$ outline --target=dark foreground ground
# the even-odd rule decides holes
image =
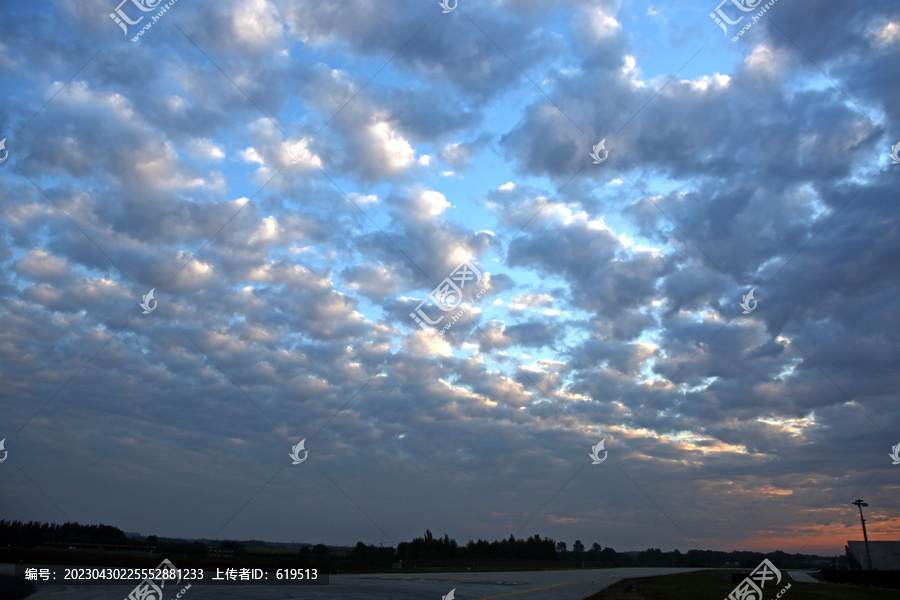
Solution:
[[[196,583],[182,595],[182,600],[341,600],[438,600],[455,588],[455,600],[489,600],[493,599],[526,600],[724,600],[737,584],[724,581],[723,570],[699,570],[683,568],[619,568],[615,569],[506,572],[498,573],[379,574],[333,575],[329,586],[226,586]],[[779,600],[897,600],[900,596],[896,590],[884,590],[799,581],[807,578],[801,573],[792,575],[784,571],[782,581],[776,586],[770,584],[764,591],[764,600],[771,600],[789,584]],[[0,600],[124,600],[132,586],[40,586],[13,594],[11,584],[12,565],[4,564],[0,566]],[[173,600],[179,588],[167,592],[162,600]]]
[[[185,592],[180,600],[439,600],[454,588],[456,600],[486,600],[496,598],[515,600],[582,600],[614,582],[632,577],[691,572],[689,568],[616,568],[618,569],[531,571],[488,573],[381,574],[331,575],[329,586],[227,586],[198,583]],[[37,584],[37,589],[27,600],[124,600],[134,586],[50,586]],[[163,600],[173,600],[180,587],[170,592],[167,587]],[[0,573],[12,574],[13,565],[0,565]]]
[[[720,600],[727,599],[729,594],[737,584],[724,581],[723,571],[702,571],[684,574],[622,580],[591,596],[587,600]],[[778,586],[767,585],[764,591],[764,600],[772,600],[790,583],[790,588],[784,592],[779,600],[897,600],[900,596],[897,590],[886,590],[820,583],[812,583],[797,581],[791,574],[783,573],[783,578]]]

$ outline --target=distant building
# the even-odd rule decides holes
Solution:
[[[207,556],[211,557],[224,558],[233,558],[233,549],[217,548],[207,548]]]
[[[141,533],[137,532],[124,532],[126,537],[134,539],[143,539],[144,537]]]
[[[871,551],[871,564],[873,570],[900,570],[900,541],[869,541],[868,544]],[[847,559],[851,569],[868,569],[868,563],[866,552],[866,543],[862,541],[848,541],[845,547]]]

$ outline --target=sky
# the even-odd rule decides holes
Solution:
[[[149,536],[394,545],[430,530],[459,540],[541,536],[625,550],[717,549],[842,554],[844,542],[862,538],[855,498],[864,498],[870,540],[900,540],[900,432],[899,373],[900,215],[897,211],[900,141],[900,8],[896,1],[819,2],[740,0],[643,3],[623,0],[397,0],[124,0],[0,2],[0,137],[0,334],[0,515],[10,519],[108,524]]]

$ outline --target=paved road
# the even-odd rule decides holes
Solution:
[[[788,571],[789,575],[796,581],[801,582],[822,583],[820,581],[814,578],[805,571]]]
[[[296,600],[439,600],[454,587],[456,600],[485,600],[499,598],[514,600],[581,600],[621,579],[695,571],[700,569],[680,568],[617,568],[613,569],[484,573],[332,575],[328,586],[215,586],[204,583],[195,584],[182,596],[182,600]],[[38,591],[27,600],[124,600],[132,586],[38,586]],[[166,588],[165,600],[174,600],[175,593],[182,588]],[[0,565],[0,572],[12,574],[11,565]]]

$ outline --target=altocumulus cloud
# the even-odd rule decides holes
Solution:
[[[900,275],[896,176],[886,152],[900,139],[900,103],[897,95],[900,7],[888,0],[823,7],[781,1],[733,44],[707,15],[716,7],[663,2],[648,10],[622,2],[465,2],[445,16],[435,2],[226,0],[177,3],[134,44],[110,18],[114,1],[43,2],[4,6],[0,63],[5,73],[0,128],[10,155],[0,167],[0,361],[2,430],[9,453],[0,497],[11,519],[107,523],[156,535],[356,543],[407,539],[430,527],[462,541],[520,534],[600,542],[620,550],[660,547],[839,552],[845,540],[859,537],[849,502],[861,493],[874,509],[868,525],[875,538],[895,532],[900,501],[891,492],[889,448],[900,441],[896,368]],[[441,339],[433,339],[408,314],[466,258],[476,263],[491,287]],[[286,454],[303,437],[310,459],[292,467]],[[609,460],[591,467],[588,452],[604,437]],[[594,166],[588,151],[605,137],[609,160]],[[145,316],[137,303],[153,287],[159,307]],[[759,307],[745,316],[737,303],[753,287]]]

